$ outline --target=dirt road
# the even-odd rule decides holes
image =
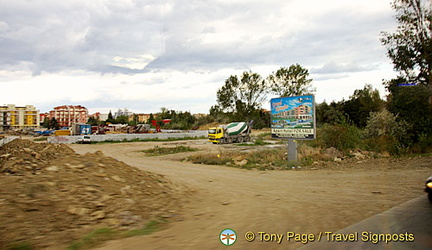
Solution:
[[[184,209],[180,214],[172,215],[168,228],[146,236],[141,236],[107,242],[99,249],[216,249],[225,247],[219,240],[219,233],[227,227],[236,231],[238,239],[232,248],[247,248],[251,249],[272,248],[296,248],[304,244],[293,239],[288,243],[285,237],[282,243],[261,241],[258,232],[285,234],[291,232],[315,235],[322,231],[333,232],[395,206],[423,194],[422,189],[425,179],[432,174],[432,157],[396,160],[388,159],[372,159],[360,164],[352,163],[322,170],[278,171],[266,171],[246,170],[222,166],[200,165],[178,161],[188,155],[205,152],[221,152],[223,145],[212,145],[203,140],[183,142],[202,151],[167,156],[147,157],[140,150],[161,146],[173,145],[177,142],[162,143],[157,142],[84,145],[74,145],[70,146],[78,153],[94,152],[100,150],[106,155],[113,157],[135,167],[163,175],[171,181],[194,190],[194,195],[184,197],[185,203]],[[253,242],[247,242],[244,238],[244,234],[249,231],[255,232],[256,238]]]

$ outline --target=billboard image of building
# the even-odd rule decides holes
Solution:
[[[315,104],[313,95],[306,95],[302,96],[298,96],[275,98],[271,99],[271,129],[272,137],[278,139],[293,139],[300,140],[315,139],[316,130],[315,127],[316,123],[315,120]]]

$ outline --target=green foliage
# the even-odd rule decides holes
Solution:
[[[68,250],[89,249],[105,241],[110,240],[121,238],[130,237],[140,235],[147,235],[152,233],[160,229],[162,223],[167,222],[164,220],[151,220],[145,225],[140,229],[133,230],[127,231],[122,233],[111,228],[100,228],[93,231],[85,235],[79,239],[75,241],[67,248]],[[28,249],[26,248],[14,248],[17,249]]]
[[[93,126],[97,126],[101,124],[101,120],[100,122],[99,118],[96,118],[92,116],[91,115],[88,119],[87,124],[89,124]]]
[[[218,154],[204,154],[194,155],[187,158],[194,163],[198,164],[215,165],[224,165],[238,168],[249,169],[256,169],[260,170],[273,169],[286,169],[288,165],[288,161],[284,158],[286,150],[262,150],[258,151],[244,153],[226,152],[221,152]],[[235,162],[246,160],[244,164],[239,164]]]
[[[129,117],[125,115],[121,115],[117,117],[116,118],[114,121],[115,124],[128,124],[129,122]]]
[[[12,243],[8,245],[7,245],[5,249],[10,250],[30,250],[34,249],[31,245],[30,243],[26,242],[18,242],[16,243]]]
[[[272,144],[264,141],[266,139],[272,139],[271,137],[271,133],[269,132],[267,133],[262,133],[257,136],[253,141],[253,144],[249,142],[250,143],[245,143],[233,144],[236,146],[261,146],[270,144]]]
[[[343,102],[335,102],[333,101],[330,105],[325,102],[324,102],[320,104],[316,105],[316,117],[317,123],[318,125],[329,124],[340,124],[346,122],[346,118],[345,114],[343,110]]]
[[[242,168],[250,169],[255,168],[260,170],[273,169],[284,169],[288,167],[288,162],[285,158],[286,149],[280,150],[259,150],[261,151],[247,153],[246,156],[247,164]]]
[[[407,132],[409,129],[409,125],[404,121],[397,121],[397,117],[385,109],[381,110],[383,111],[377,112],[372,112],[367,122],[367,126],[363,132],[363,136],[366,138],[370,138],[377,137],[385,135],[389,135],[394,137],[399,140],[402,140],[402,137],[407,134]]]
[[[191,152],[199,150],[188,146],[184,146],[168,147],[160,147],[156,146],[152,149],[144,150],[140,151],[143,152],[147,154],[149,156],[157,156],[161,155],[174,154],[184,152]]]
[[[111,123],[112,124],[116,123],[114,119],[111,111],[109,111],[107,120],[106,121],[107,123]]]
[[[389,91],[387,109],[396,116],[396,120],[399,122],[403,121],[407,123],[407,130],[402,138],[396,138],[399,146],[403,146],[405,152],[409,146],[411,151],[415,151],[422,152],[430,149],[430,139],[432,135],[432,35],[432,3],[428,0],[393,0],[392,6],[396,13],[396,19],[399,25],[395,33],[382,32],[381,43],[387,48],[387,55],[391,60],[395,69],[401,74],[396,78],[384,83]],[[408,83],[413,83],[417,86],[402,86]]]
[[[362,135],[366,139],[365,141],[366,149],[371,151],[380,152],[388,152],[394,155],[398,155],[404,152],[412,143],[408,132],[411,126],[406,122],[404,120],[398,121],[396,116],[385,109],[379,112],[375,112],[371,113],[370,117],[367,122],[367,125]]]
[[[111,239],[115,236],[116,232],[114,229],[110,228],[101,228],[93,231],[85,235],[80,239],[72,243],[67,249],[71,250],[75,250],[84,248],[88,248],[96,245],[101,242]]]
[[[232,119],[231,114],[229,113],[225,113],[219,105],[215,105],[211,107],[209,111],[210,115],[209,116],[213,118],[211,119],[215,122],[222,123],[229,123]]]
[[[124,234],[126,237],[129,237],[141,235],[147,235],[152,233],[156,231],[160,228],[161,222],[167,222],[165,221],[152,220],[148,222],[143,228],[134,230],[128,231]]]
[[[376,112],[382,109],[384,105],[384,101],[380,97],[379,90],[373,89],[371,85],[366,84],[363,89],[355,90],[353,95],[351,96],[349,100],[343,103],[343,110],[349,120],[359,127],[362,128],[366,126],[366,123],[370,113],[372,112]]]
[[[196,118],[194,123],[192,129],[196,129],[200,126],[211,123],[215,121],[214,117],[210,115],[203,115],[205,116],[200,116]]]
[[[348,101],[343,100],[339,102],[332,102],[330,105],[325,102],[317,105],[316,109],[317,123],[320,125],[327,123],[332,124],[337,124],[352,123],[361,128],[365,127],[369,116],[371,112],[376,112],[382,109],[385,103],[380,97],[379,91],[373,89],[371,85],[366,84],[363,89],[355,90],[353,94]]]
[[[333,125],[327,124],[323,125],[317,132],[316,146],[320,146],[323,148],[328,148],[333,147],[341,151],[348,151],[346,150],[357,148],[360,142],[360,130],[356,126],[344,123],[346,124],[337,124]]]
[[[224,154],[220,153],[218,154],[204,154],[194,155],[187,158],[190,161],[197,164],[214,165],[226,165],[230,162],[232,161],[231,156],[230,154]]]
[[[155,118],[153,114],[154,113],[150,113],[149,118],[147,123],[150,124],[151,124],[154,119],[155,121]]]
[[[398,142],[398,141],[395,137],[388,135],[383,135],[379,136],[370,138],[364,138],[362,146],[364,150],[380,153],[389,153],[390,155],[394,155],[394,156],[403,154],[408,152],[408,148]]]
[[[268,87],[265,82],[259,74],[245,71],[241,77],[235,76],[231,76],[225,81],[225,85],[220,88],[217,93],[217,99],[218,105],[212,106],[209,113],[214,117],[214,121],[226,123],[237,121],[247,121],[254,120],[253,128],[258,128],[269,127],[270,119],[269,114],[261,110],[261,104],[266,98],[268,91]]]
[[[44,141],[47,141],[47,137],[42,137],[40,138],[36,138],[32,140],[38,142]]]
[[[60,125],[57,120],[53,117],[49,122],[47,127],[48,129],[52,129],[59,130],[60,129]]]
[[[50,119],[47,117],[45,117],[43,122],[43,126],[44,128],[48,128],[49,126]]]
[[[254,128],[262,128],[270,126],[270,116],[267,112],[263,112],[261,108],[261,103],[266,100],[267,96],[270,92],[277,95],[284,96],[298,95],[307,94],[313,91],[311,87],[312,79],[308,79],[309,75],[308,70],[297,64],[292,64],[289,68],[281,67],[278,71],[274,72],[264,80],[259,74],[246,71],[240,76],[231,76],[225,80],[225,84],[217,91],[217,105],[211,107],[210,114],[216,122],[226,123],[234,121],[247,121],[254,120]]]
[[[308,79],[309,75],[309,71],[298,64],[293,64],[289,68],[281,67],[278,71],[274,72],[267,78],[270,85],[271,91],[276,95],[282,97],[302,95],[309,94],[313,91],[311,83],[313,79]]]
[[[382,44],[387,47],[387,55],[392,61],[395,69],[403,74],[403,78],[413,79],[417,82],[430,85],[432,84],[432,40],[431,36],[432,18],[432,3],[428,0],[394,0],[392,6],[396,12],[396,19],[399,24],[396,33],[383,32],[381,40]]]
[[[413,147],[412,151],[415,153],[425,153],[432,152],[432,135],[422,134],[419,137],[419,142],[415,145]]]
[[[366,85],[363,89],[355,90],[354,94],[347,101],[343,100],[339,102],[332,102],[330,105],[325,102],[318,104],[316,109],[317,121],[318,124],[323,124],[327,123],[332,124],[341,124],[349,122],[353,123],[360,127],[364,127],[369,116],[370,112],[375,112],[381,110],[384,104],[384,102],[380,97],[378,90],[373,90],[371,85]]]
[[[265,99],[268,91],[265,82],[259,74],[246,71],[240,77],[236,76],[231,76],[225,80],[225,84],[217,92],[217,100],[220,110],[236,114],[241,120],[250,120],[252,112],[261,108],[261,104]]]
[[[161,112],[156,114],[156,120],[160,121],[159,124],[162,128],[169,129],[173,129],[188,130],[193,128],[196,121],[196,119],[190,112],[186,112],[171,110],[166,109],[168,108],[161,107]],[[165,124],[161,121],[165,119],[170,119],[171,121],[169,123]]]
[[[432,97],[432,91],[431,87],[423,85],[411,86],[401,86],[400,83],[406,83],[405,79],[399,78],[388,82],[387,87],[390,93],[388,97],[388,102],[387,107],[390,112],[397,115],[397,119],[406,121],[410,126],[407,132],[411,137],[412,143],[419,143],[421,134],[432,135],[432,107],[431,103]]]
[[[134,126],[136,126],[138,123],[139,118],[138,115],[134,114],[133,113],[133,117],[132,121],[129,122],[129,125]]]

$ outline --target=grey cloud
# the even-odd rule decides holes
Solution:
[[[351,70],[363,67],[372,61],[377,60],[374,56],[382,51],[378,39],[370,33],[371,28],[388,27],[388,17],[339,9],[321,16],[309,17],[307,12],[304,17],[312,23],[302,29],[294,31],[281,25],[280,35],[276,40],[266,28],[271,28],[270,16],[276,19],[287,18],[279,11],[290,2],[285,1],[232,2],[220,1],[133,1],[129,2],[57,1],[46,1],[42,4],[21,0],[7,0],[2,2],[0,9],[0,66],[22,65],[23,62],[29,62],[35,75],[44,71],[55,72],[65,70],[76,69],[107,73],[136,74],[151,71],[173,69],[185,71],[206,70],[257,64],[273,64],[285,66],[295,63],[314,66],[318,74],[331,69],[329,63],[349,54],[353,60],[339,63],[351,65]],[[217,43],[207,44],[203,42],[206,35],[224,32],[243,32],[243,38],[228,43],[222,40]],[[133,68],[115,61],[116,57],[140,59],[140,55],[150,55],[156,58],[143,68]]]
[[[93,7],[99,7],[103,9],[104,6],[78,6],[72,2],[54,2],[42,4],[46,9],[30,2],[24,5],[22,1],[8,1],[0,10],[2,26],[0,30],[0,51],[2,55],[0,59],[0,65],[17,65],[23,62],[32,62],[37,65],[35,71],[58,71],[70,69],[79,69],[99,71],[103,73],[110,72],[126,72],[132,73],[136,71],[116,66],[109,67],[105,65],[115,65],[113,58],[117,56],[124,57],[132,57],[147,53],[158,54],[161,49],[161,41],[158,32],[160,25],[144,20],[131,9],[126,12],[118,12],[114,9],[101,10]],[[127,15],[132,12],[131,16]]]
[[[331,74],[352,72],[359,72],[375,70],[378,68],[378,65],[368,64],[370,65],[360,65],[355,63],[351,61],[351,62],[348,63],[344,62],[331,62],[327,63],[323,66],[318,68],[312,68],[311,71],[312,72],[316,74]]]

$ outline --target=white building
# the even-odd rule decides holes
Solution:
[[[127,109],[128,108],[124,108],[124,110],[120,109],[115,113],[113,114],[113,118],[115,119],[121,116],[125,116],[129,117],[134,114]]]

